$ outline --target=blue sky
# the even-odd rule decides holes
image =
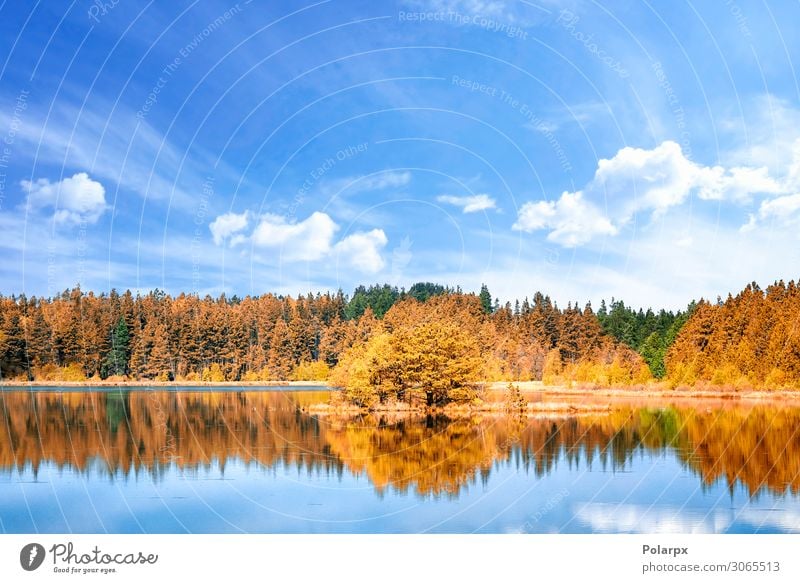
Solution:
[[[638,306],[680,308],[694,298],[725,296],[754,280],[762,284],[797,278],[800,261],[800,85],[798,74],[800,4],[793,2],[652,3],[646,2],[451,0],[383,2],[140,2],[3,2],[0,9],[0,292],[50,296],[76,284],[96,292],[121,289],[227,294],[293,293],[353,288],[357,283],[434,281],[476,290],[483,281],[504,301],[545,291],[562,303],[616,297]]]

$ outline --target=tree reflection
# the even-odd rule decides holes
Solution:
[[[229,460],[264,468],[286,465],[311,472],[365,474],[379,494],[389,489],[425,496],[455,496],[479,481],[486,481],[497,464],[509,465],[541,477],[563,463],[576,470],[624,471],[637,453],[672,453],[707,486],[723,481],[731,489],[741,484],[752,496],[761,491],[800,494],[800,409],[780,405],[716,406],[617,407],[607,414],[537,418],[489,415],[454,418],[421,415],[323,416],[307,413],[308,406],[328,400],[326,392],[180,392],[148,391],[47,393],[21,391],[0,393],[0,468],[6,471],[37,471],[44,462],[86,473],[100,465],[112,479],[146,472],[156,478],[172,466],[186,472],[217,465],[224,469]]]

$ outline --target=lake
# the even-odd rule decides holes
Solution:
[[[528,418],[491,414],[460,418],[393,414],[361,416],[327,415],[308,411],[329,398],[328,390],[202,390],[194,389],[78,390],[50,388],[0,390],[0,531],[8,533],[423,533],[660,533],[664,532],[757,533],[800,533],[800,408],[781,403],[757,404],[705,399],[646,400],[634,398],[614,399],[608,412],[552,415]]]

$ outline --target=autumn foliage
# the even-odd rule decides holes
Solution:
[[[248,298],[205,297],[183,294],[173,297],[158,291],[139,296],[132,293],[100,295],[73,289],[53,299],[0,297],[0,373],[4,379],[70,381],[93,379],[183,380],[194,381],[287,380],[304,376],[303,380],[323,379],[344,347],[353,343],[359,328],[359,321],[345,321],[346,302],[343,294],[312,295],[289,298],[269,294]]]
[[[412,400],[419,397],[428,405],[454,401],[469,401],[475,397],[479,382],[489,380],[541,380],[554,384],[574,381],[596,385],[627,384],[651,379],[646,364],[634,351],[620,344],[603,332],[590,308],[583,310],[570,306],[562,312],[543,296],[537,293],[531,306],[527,301],[515,311],[508,306],[487,314],[481,299],[473,294],[452,293],[432,297],[423,302],[410,298],[397,302],[386,313],[382,321],[375,323],[372,333],[346,351],[331,378],[333,383],[343,386],[350,400],[365,406],[389,400]]]
[[[667,375],[671,384],[693,386],[699,383],[744,388],[766,388],[771,389],[800,388],[800,290],[794,282],[785,283],[780,281],[762,291],[755,283],[749,285],[739,294],[713,304],[703,301],[698,304],[691,317],[681,330],[666,356]]]
[[[633,312],[619,301],[595,314],[590,306],[558,308],[548,297],[538,293],[516,305],[493,303],[485,287],[478,296],[432,284],[417,284],[412,295],[383,285],[360,289],[351,301],[341,293],[286,297],[277,296],[201,298],[183,293],[175,298],[158,291],[135,296],[129,292],[97,295],[73,288],[52,299],[0,296],[0,373],[4,379],[74,382],[88,379],[206,381],[327,380],[344,387],[352,401],[367,406],[386,401],[419,399],[430,404],[473,399],[480,382],[540,380],[553,385],[575,383],[594,386],[635,385],[663,375],[672,386],[704,385],[775,389],[800,388],[800,293],[795,282],[779,282],[763,290],[753,283],[739,294],[713,303],[701,301],[682,314]]]
[[[537,293],[531,303],[494,305],[485,286],[477,296],[431,283],[414,285],[409,292],[383,286],[359,288],[351,301],[341,293],[286,297],[269,294],[256,297],[170,296],[157,290],[145,295],[84,293],[78,287],[52,299],[0,296],[0,375],[5,379],[71,382],[91,379],[220,382],[224,381],[325,380],[330,374],[335,384],[344,385],[353,401],[366,405],[389,399],[422,399],[429,403],[473,399],[479,382],[493,380],[544,380],[551,383],[628,384],[649,379],[646,365],[635,352],[604,333],[590,307],[559,309],[548,297]]]
[[[333,374],[331,381],[342,386],[350,400],[367,407],[378,401],[411,399],[422,395],[427,405],[440,404],[452,400],[469,400],[475,396],[478,383],[486,378],[486,359],[490,351],[486,341],[480,302],[475,296],[449,295],[435,297],[423,303],[411,298],[396,304],[388,311],[380,325],[376,325],[371,335],[348,349]]]

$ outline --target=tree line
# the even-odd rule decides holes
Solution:
[[[75,288],[52,298],[0,295],[0,375],[5,379],[63,382],[90,379],[188,381],[332,380],[352,387],[354,398],[368,402],[419,394],[436,402],[453,394],[468,400],[477,382],[492,380],[540,380],[552,384],[575,382],[606,386],[644,383],[662,377],[674,386],[704,383],[745,386],[794,387],[800,386],[800,294],[795,283],[780,281],[763,290],[753,283],[735,297],[694,303],[679,312],[633,310],[620,301],[602,302],[598,311],[570,303],[563,309],[539,291],[530,299],[501,305],[484,285],[478,294],[430,283],[419,283],[406,290],[387,285],[359,286],[350,298],[342,292],[288,296],[205,297],[189,294],[171,296],[158,290],[145,294],[120,293],[96,294]]]
[[[480,356],[482,366],[471,371],[486,379],[532,380],[563,375],[568,369],[600,359],[638,362],[638,357],[604,332],[589,305],[583,310],[571,304],[562,309],[540,292],[516,308],[495,304],[485,286],[478,295],[423,282],[406,291],[386,286],[359,287],[350,299],[341,292],[290,297],[267,294],[255,297],[200,297],[190,294],[171,296],[158,290],[143,295],[113,292],[100,295],[74,288],[52,298],[18,296],[0,297],[0,373],[3,379],[69,381],[91,379],[217,381],[308,380],[326,379],[345,354],[352,354],[371,342],[370,349],[396,331],[409,341],[406,357],[412,358],[411,344],[425,351],[425,334],[454,341],[453,356],[467,350]]]
[[[793,281],[787,282],[779,281],[762,290],[755,282],[750,284],[739,294],[714,302],[703,301],[699,302],[667,354],[665,361],[669,379],[675,385],[694,385],[702,382],[743,388],[762,387],[773,389],[786,388],[800,389],[800,287]]]

